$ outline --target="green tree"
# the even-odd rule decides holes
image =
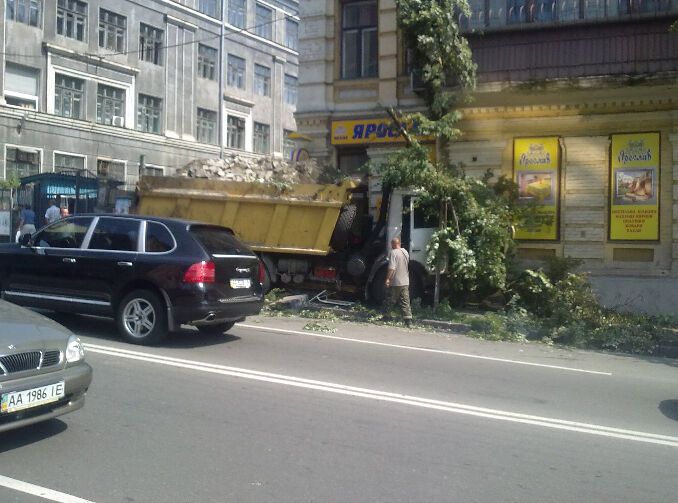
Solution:
[[[448,144],[461,134],[457,126],[461,117],[460,106],[468,102],[475,87],[475,66],[468,43],[461,32],[457,20],[460,13],[470,14],[467,0],[397,0],[399,26],[411,58],[410,64],[420,71],[423,85],[420,93],[427,111],[402,117],[395,111],[390,111],[395,123],[407,139],[407,146],[391,155],[379,169],[386,187],[411,187],[420,189],[423,206],[438,208],[442,224],[428,245],[427,264],[432,269],[443,267],[456,300],[467,299],[470,295],[483,296],[505,288],[509,258],[513,249],[512,226],[521,216],[515,184],[502,177],[491,185],[491,172],[482,181],[466,177],[462,166],[451,163],[446,154]],[[435,162],[430,159],[429,151],[401,124],[416,124],[416,136],[435,136],[440,154]]]

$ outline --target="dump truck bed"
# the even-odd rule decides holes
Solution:
[[[348,181],[338,185],[298,184],[287,190],[268,184],[174,177],[145,177],[139,181],[139,201],[136,210],[137,214],[181,218],[230,227],[240,239],[256,251],[294,254],[327,255],[330,251],[330,241],[342,206],[348,201],[354,184]]]

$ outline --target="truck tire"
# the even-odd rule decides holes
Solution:
[[[372,303],[378,306],[382,306],[386,300],[387,290],[385,285],[385,281],[387,272],[387,268],[385,265],[376,272],[370,285],[370,299]]]
[[[353,204],[349,204],[342,207],[339,217],[331,238],[330,244],[333,249],[337,251],[342,251],[346,249],[347,243],[352,231],[354,222],[357,215],[357,206]]]

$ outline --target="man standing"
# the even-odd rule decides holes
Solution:
[[[35,225],[36,217],[35,213],[31,208],[31,204],[26,204],[20,213],[19,227],[20,231],[20,236],[23,236],[27,234],[31,235],[35,233],[36,229]]]
[[[385,285],[389,292],[389,304],[392,305],[397,302],[402,312],[405,323],[407,327],[411,327],[412,321],[412,315],[409,294],[409,255],[407,251],[401,247],[400,238],[396,237],[391,240],[391,249],[388,260],[389,261]]]
[[[45,214],[45,220],[46,224],[50,224],[57,221],[61,218],[61,213],[60,209],[56,205],[56,200],[52,199],[49,202],[49,206]]]

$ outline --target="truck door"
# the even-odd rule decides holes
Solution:
[[[409,245],[408,249],[411,259],[424,265],[426,261],[426,247],[432,235],[439,227],[439,220],[437,216],[437,209],[433,208],[425,207],[417,202],[417,197],[411,197],[409,206],[410,208],[409,215],[403,215],[404,220],[409,217]]]

